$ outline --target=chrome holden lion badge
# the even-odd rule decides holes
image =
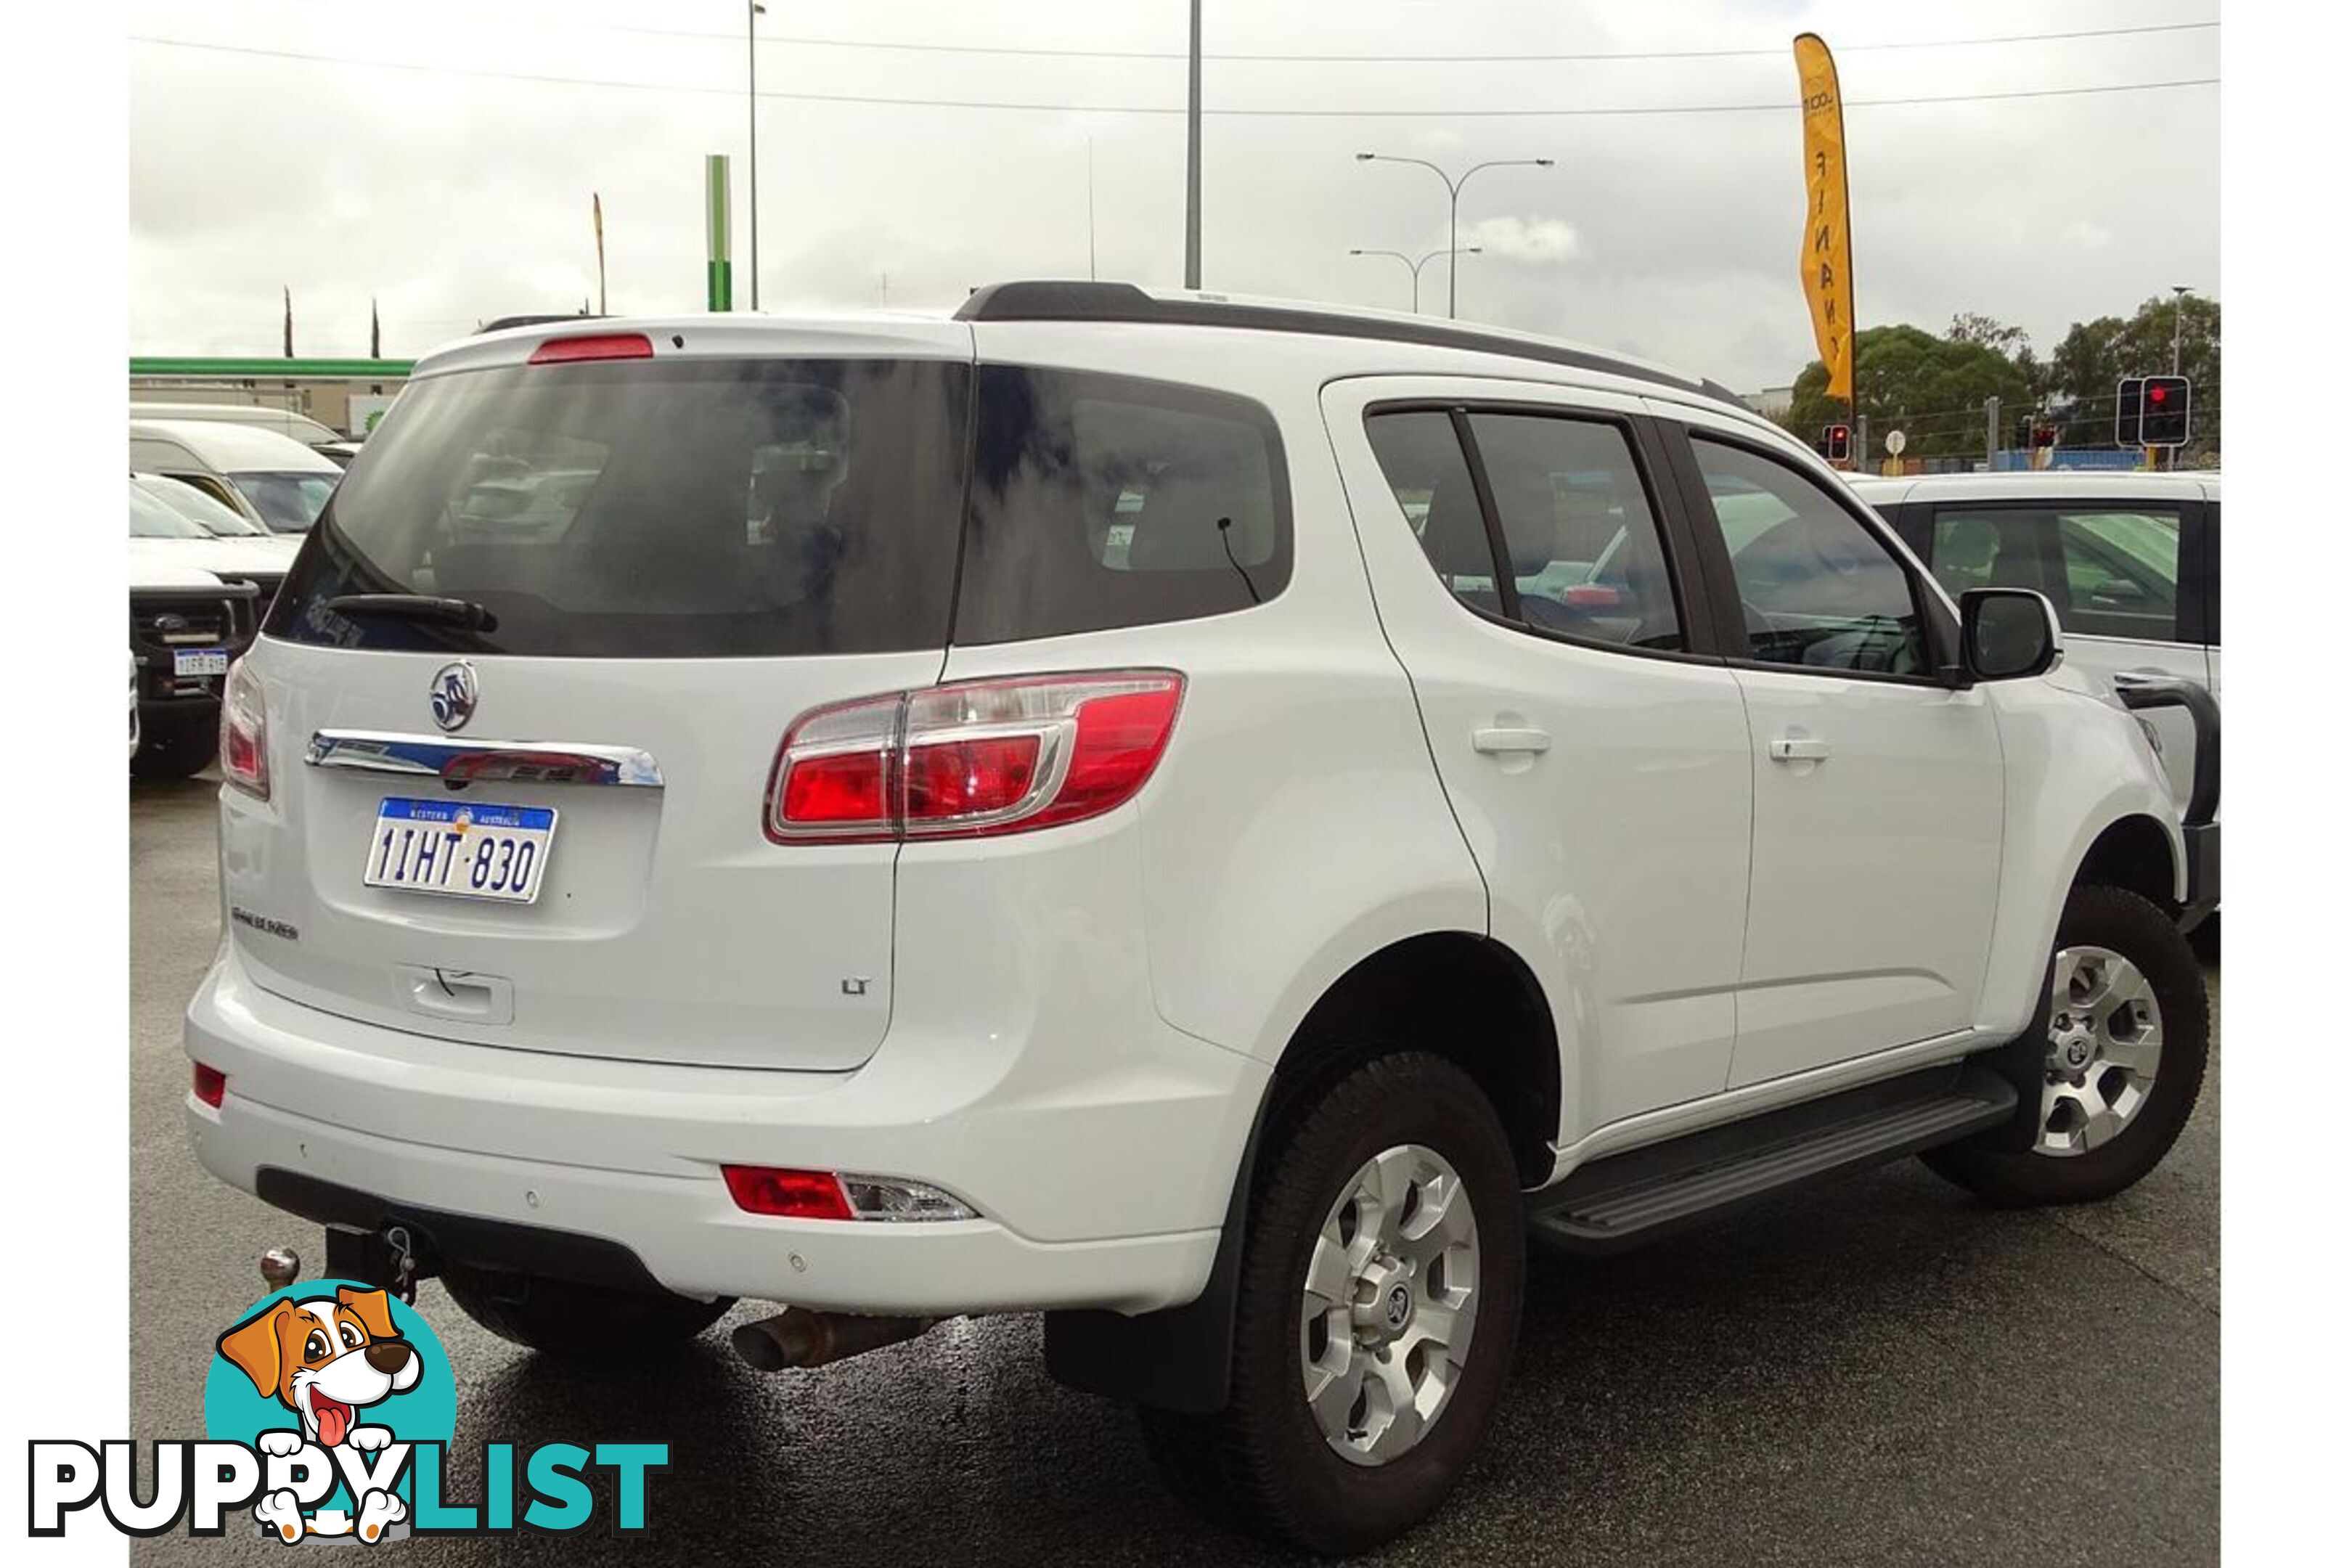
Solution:
[[[478,673],[469,662],[461,660],[445,666],[434,676],[428,698],[436,724],[446,732],[461,729],[472,716],[478,700]]]

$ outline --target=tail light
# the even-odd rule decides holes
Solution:
[[[977,681],[896,693],[814,710],[795,722],[784,736],[771,779],[766,807],[766,831],[777,842],[863,842],[980,836],[1032,830],[1100,816],[1131,798],[1147,782],[1165,751],[1183,694],[1184,678],[1171,671],[1142,669]]]
[[[239,659],[228,674],[222,700],[218,749],[220,764],[226,783],[264,800],[269,798],[266,710],[263,685],[247,662]]]
[[[192,1066],[192,1092],[198,1100],[210,1108],[220,1109],[225,1098],[226,1078],[223,1071],[195,1061]]]

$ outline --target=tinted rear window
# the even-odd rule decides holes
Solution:
[[[1251,400],[1177,384],[1102,374],[990,365],[982,367],[963,577],[955,631],[959,644],[992,643],[1192,618],[1248,608],[1281,592],[1291,574],[1291,529],[1281,445],[1273,416]]]
[[[500,368],[413,382],[344,477],[275,605],[266,630],[292,640],[354,647],[448,649],[539,656],[716,657],[896,651],[944,646],[954,576],[971,370],[961,363],[900,360],[695,360]],[[487,633],[327,608],[330,598],[352,593],[421,594],[472,600],[498,618]]]

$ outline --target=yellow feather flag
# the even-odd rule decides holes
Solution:
[[[1828,374],[1827,396],[1853,405],[1853,284],[1847,175],[1842,100],[1834,62],[1827,44],[1816,34],[1805,33],[1794,38],[1794,51],[1801,89],[1807,212],[1800,259],[1800,274],[1813,321],[1817,345]]]

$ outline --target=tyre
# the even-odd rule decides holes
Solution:
[[[201,720],[184,713],[146,721],[141,745],[131,760],[131,771],[134,777],[159,780],[175,780],[194,777],[215,761],[217,745],[217,715]]]
[[[591,1363],[625,1361],[683,1343],[707,1329],[733,1305],[731,1298],[705,1301],[677,1295],[626,1291],[532,1276],[474,1270],[451,1264],[440,1275],[450,1297],[471,1320],[497,1336],[556,1357]]]
[[[1147,1448],[1173,1489],[1213,1520],[1271,1541],[1334,1555],[1366,1550],[1412,1526],[1439,1506],[1477,1450],[1507,1377],[1525,1287],[1523,1225],[1516,1163],[1492,1104],[1466,1073],[1433,1055],[1385,1056],[1346,1074],[1299,1108],[1254,1183],[1236,1307],[1230,1403],[1213,1416],[1140,1410]]]
[[[2135,892],[2094,885],[2074,889],[2061,918],[2050,975],[2048,1007],[2037,1032],[2009,1050],[2006,1064],[2021,1092],[2021,1115],[2011,1125],[1927,1153],[1924,1159],[1937,1172],[1990,1202],[2008,1205],[2069,1204],[2103,1199],[2131,1186],[2161,1161],[2183,1128],[2200,1093],[2210,1047],[2210,1007],[2202,973],[2187,940],[2162,909]]]

